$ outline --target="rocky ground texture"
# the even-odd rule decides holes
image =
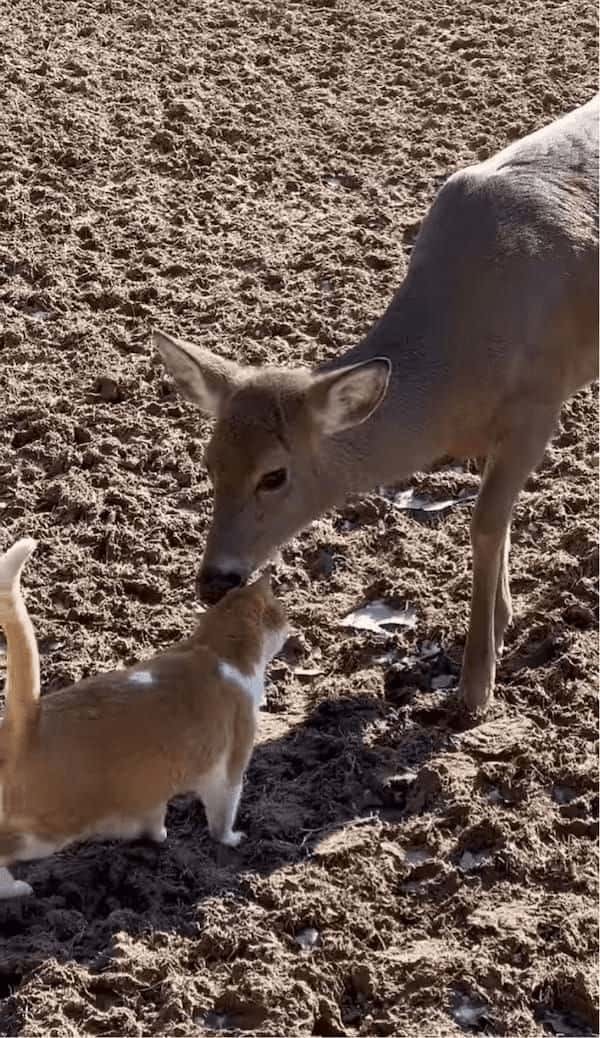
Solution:
[[[596,5],[586,0],[527,0],[510,6],[489,0],[308,0],[304,2],[132,0],[21,0],[0,12],[3,64],[0,82],[0,511],[3,548],[22,534],[42,542],[27,574],[28,599],[41,643],[44,686],[49,691],[96,670],[128,664],[186,633],[195,621],[193,579],[210,515],[210,492],[200,458],[210,428],[176,394],[149,342],[153,323],[246,362],[314,363],[355,342],[382,310],[402,277],[420,221],[444,177],[586,100],[595,91]],[[511,568],[516,614],[499,671],[495,703],[484,725],[465,729],[454,698],[469,605],[468,501],[432,514],[400,510],[389,493],[372,494],[317,522],[286,549],[278,583],[298,634],[274,667],[239,819],[249,838],[238,852],[218,850],[208,841],[202,808],[185,800],[171,805],[167,845],[86,845],[17,871],[36,887],[33,899],[0,906],[0,1032],[12,1035],[210,1035],[229,1031],[271,1035],[596,1034],[597,842],[597,415],[595,390],[587,389],[565,406],[559,431],[517,503]],[[386,635],[338,627],[341,617],[365,600],[383,597],[414,609],[415,624]],[[457,462],[404,484],[431,500],[455,498],[478,487],[474,466]]]

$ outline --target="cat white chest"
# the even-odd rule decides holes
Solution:
[[[148,670],[139,670],[129,674],[129,681],[134,684],[147,687],[152,685],[154,682],[153,674]]]
[[[226,661],[221,660],[219,663],[219,670],[222,677],[226,680],[236,684],[243,692],[249,696],[257,708],[262,702],[264,691],[264,673],[263,669],[259,667],[252,673],[248,675],[243,673],[233,665]]]

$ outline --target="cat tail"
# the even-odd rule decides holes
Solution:
[[[4,630],[7,647],[6,707],[4,721],[9,744],[14,748],[37,720],[39,709],[40,681],[39,653],[35,633],[21,591],[20,579],[23,566],[36,547],[36,542],[30,538],[22,538],[0,557],[0,624]]]

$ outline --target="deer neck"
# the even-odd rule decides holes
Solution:
[[[322,370],[333,370],[378,356],[388,357],[392,363],[392,373],[387,394],[380,406],[366,422],[320,442],[317,461],[320,480],[326,484],[334,505],[349,493],[365,491],[385,482],[398,481],[426,467],[446,452],[446,432],[440,417],[445,365],[440,363],[439,332],[429,311],[407,289],[400,289],[388,309],[360,344],[325,366]],[[437,339],[437,350],[432,349]]]

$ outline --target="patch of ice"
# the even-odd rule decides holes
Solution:
[[[431,679],[431,688],[434,690],[444,690],[454,686],[456,678],[449,674],[442,674]]]
[[[429,659],[438,655],[443,650],[440,644],[434,641],[424,640],[421,645],[419,650],[421,659]]]
[[[551,1028],[554,1034],[566,1038],[581,1038],[584,1034],[592,1035],[594,1032],[577,1023],[576,1019],[560,1012],[555,1010],[546,1010],[541,1013],[539,1017],[544,1024]]]
[[[411,668],[421,661],[433,659],[442,652],[442,647],[438,642],[424,640],[417,650],[417,655],[413,654],[400,655],[397,649],[391,649],[384,653],[374,658],[373,662],[379,665],[385,665],[398,664],[406,667]]]
[[[421,864],[431,858],[431,854],[427,849],[419,848],[409,848],[405,850],[405,860],[408,864],[415,865]]]
[[[203,1021],[211,1030],[223,1031],[233,1029],[233,1021],[230,1020],[226,1014],[214,1012],[208,1012],[205,1016]]]
[[[467,996],[463,996],[457,1002],[452,1011],[452,1015],[458,1024],[464,1028],[473,1028],[477,1026],[485,1015],[488,1007],[478,1001]]]
[[[416,494],[412,488],[411,488],[396,494],[392,502],[397,509],[419,512],[434,513],[445,510],[454,506],[464,504],[473,499],[477,496],[475,492],[467,491],[461,491],[459,497],[439,500],[433,500],[427,497]]]
[[[349,614],[340,621],[341,626],[362,630],[367,630],[379,633],[388,634],[386,627],[401,627],[412,628],[416,625],[417,613],[415,608],[407,605],[402,610],[394,607],[382,600],[375,600],[349,613]]]
[[[554,800],[558,803],[562,805],[570,803],[577,795],[575,791],[570,787],[557,785],[553,787],[552,795]]]
[[[485,851],[471,852],[466,850],[462,855],[459,862],[459,867],[464,871],[470,871],[478,869],[488,864],[492,864],[493,856],[491,851]]]
[[[298,932],[294,939],[296,944],[304,951],[312,951],[320,942],[320,936],[319,931],[312,927],[308,927]]]
[[[374,658],[373,663],[380,665],[389,665],[395,663],[400,663],[404,664],[408,662],[409,657],[400,657],[395,650],[391,650]]]
[[[298,676],[307,678],[319,676],[319,675],[323,674],[323,670],[319,668],[315,667],[297,667],[293,669],[293,673]]]

